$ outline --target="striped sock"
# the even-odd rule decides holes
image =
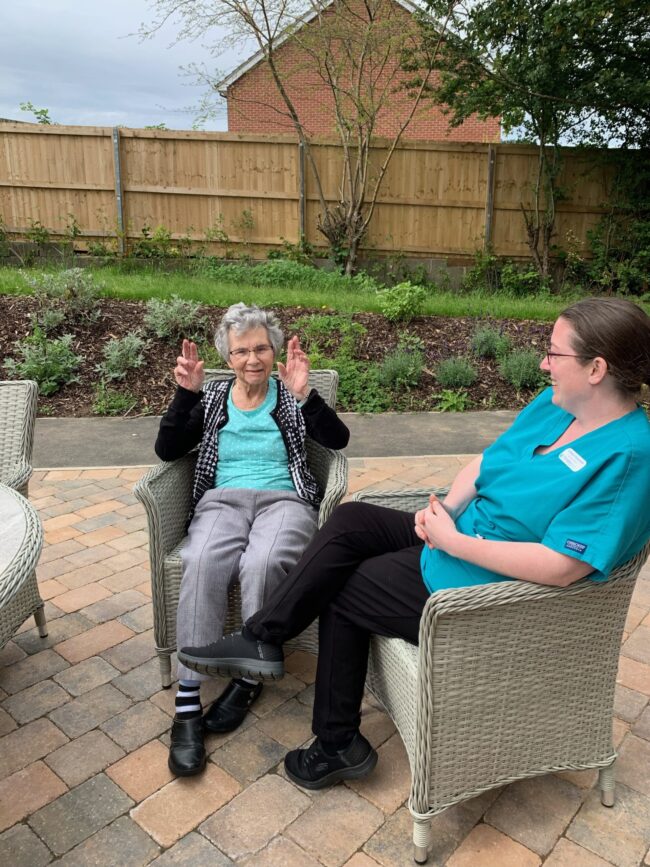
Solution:
[[[201,715],[202,711],[202,707],[200,699],[200,681],[186,680],[179,680],[178,691],[175,700],[175,709],[176,717],[180,719],[190,719]]]

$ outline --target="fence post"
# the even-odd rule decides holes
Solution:
[[[118,253],[122,258],[125,253],[124,217],[123,208],[122,174],[121,165],[120,140],[119,127],[114,127],[112,131],[113,152],[116,208],[118,233]]]
[[[488,250],[491,246],[492,241],[493,225],[494,198],[495,176],[496,152],[496,145],[491,142],[488,146],[488,163],[487,182],[484,237],[484,249]]]
[[[306,226],[306,212],[305,189],[306,185],[305,168],[305,153],[304,142],[300,140],[299,145],[298,157],[299,163],[298,167],[299,171],[299,211],[298,215],[299,221],[299,237],[298,242],[301,246],[305,240]]]

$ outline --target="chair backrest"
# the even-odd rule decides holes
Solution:
[[[38,387],[35,381],[26,380],[22,381],[0,381],[0,481],[10,484],[18,466],[31,465],[37,404]]]
[[[329,369],[319,369],[310,371],[309,376],[309,384],[311,388],[316,388],[319,393],[325,401],[331,408],[335,408],[338,383],[339,379],[337,371]],[[233,376],[232,370],[228,369],[205,369],[206,381],[227,379]],[[277,371],[272,374],[277,379]]]

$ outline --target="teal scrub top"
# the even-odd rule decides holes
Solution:
[[[574,417],[552,403],[552,391],[549,387],[519,414],[513,425],[484,452],[476,488],[478,493],[455,523],[463,534],[494,540],[540,543],[553,550],[593,565],[592,580],[603,581],[613,569],[628,560],[641,549],[650,535],[650,423],[642,407],[546,454],[535,454],[536,448],[556,442]],[[425,547],[420,558],[424,583],[430,591],[508,580],[505,576]]]

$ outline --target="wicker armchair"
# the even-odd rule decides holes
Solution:
[[[176,649],[176,617],[182,573],[182,565],[179,551],[185,537],[185,527],[190,505],[194,470],[197,454],[196,450],[175,461],[159,464],[146,473],[134,488],[135,495],[143,503],[148,518],[155,642],[160,664],[162,684],[165,688],[171,686],[171,655]],[[319,526],[324,523],[346,492],[348,475],[347,459],[341,453],[324,447],[308,438],[306,444],[309,465],[324,492],[319,512]],[[309,382],[331,407],[335,406],[338,381],[338,374],[332,370],[310,371]],[[241,626],[239,584],[230,590],[225,632],[233,631]],[[317,627],[313,624],[292,643],[296,647],[315,652],[317,648]],[[206,379],[222,379],[233,375],[230,370],[210,370],[206,372]]]
[[[28,380],[22,381],[0,381],[0,482],[17,490],[26,497],[28,492],[28,481],[32,472],[31,465],[37,404],[38,387],[35,382]]]
[[[430,818],[449,807],[491,789],[524,778],[564,770],[598,768],[602,804],[612,807],[614,800],[612,725],[615,680],[625,617],[637,575],[650,552],[650,542],[637,556],[616,570],[605,584],[582,580],[564,589],[523,582],[508,582],[432,593],[422,615],[418,648],[402,640],[372,637],[368,685],[395,722],[408,752],[412,775],[409,808],[414,821],[415,862],[424,864],[431,841]],[[354,498],[411,512],[424,507],[430,492],[363,492]]]

